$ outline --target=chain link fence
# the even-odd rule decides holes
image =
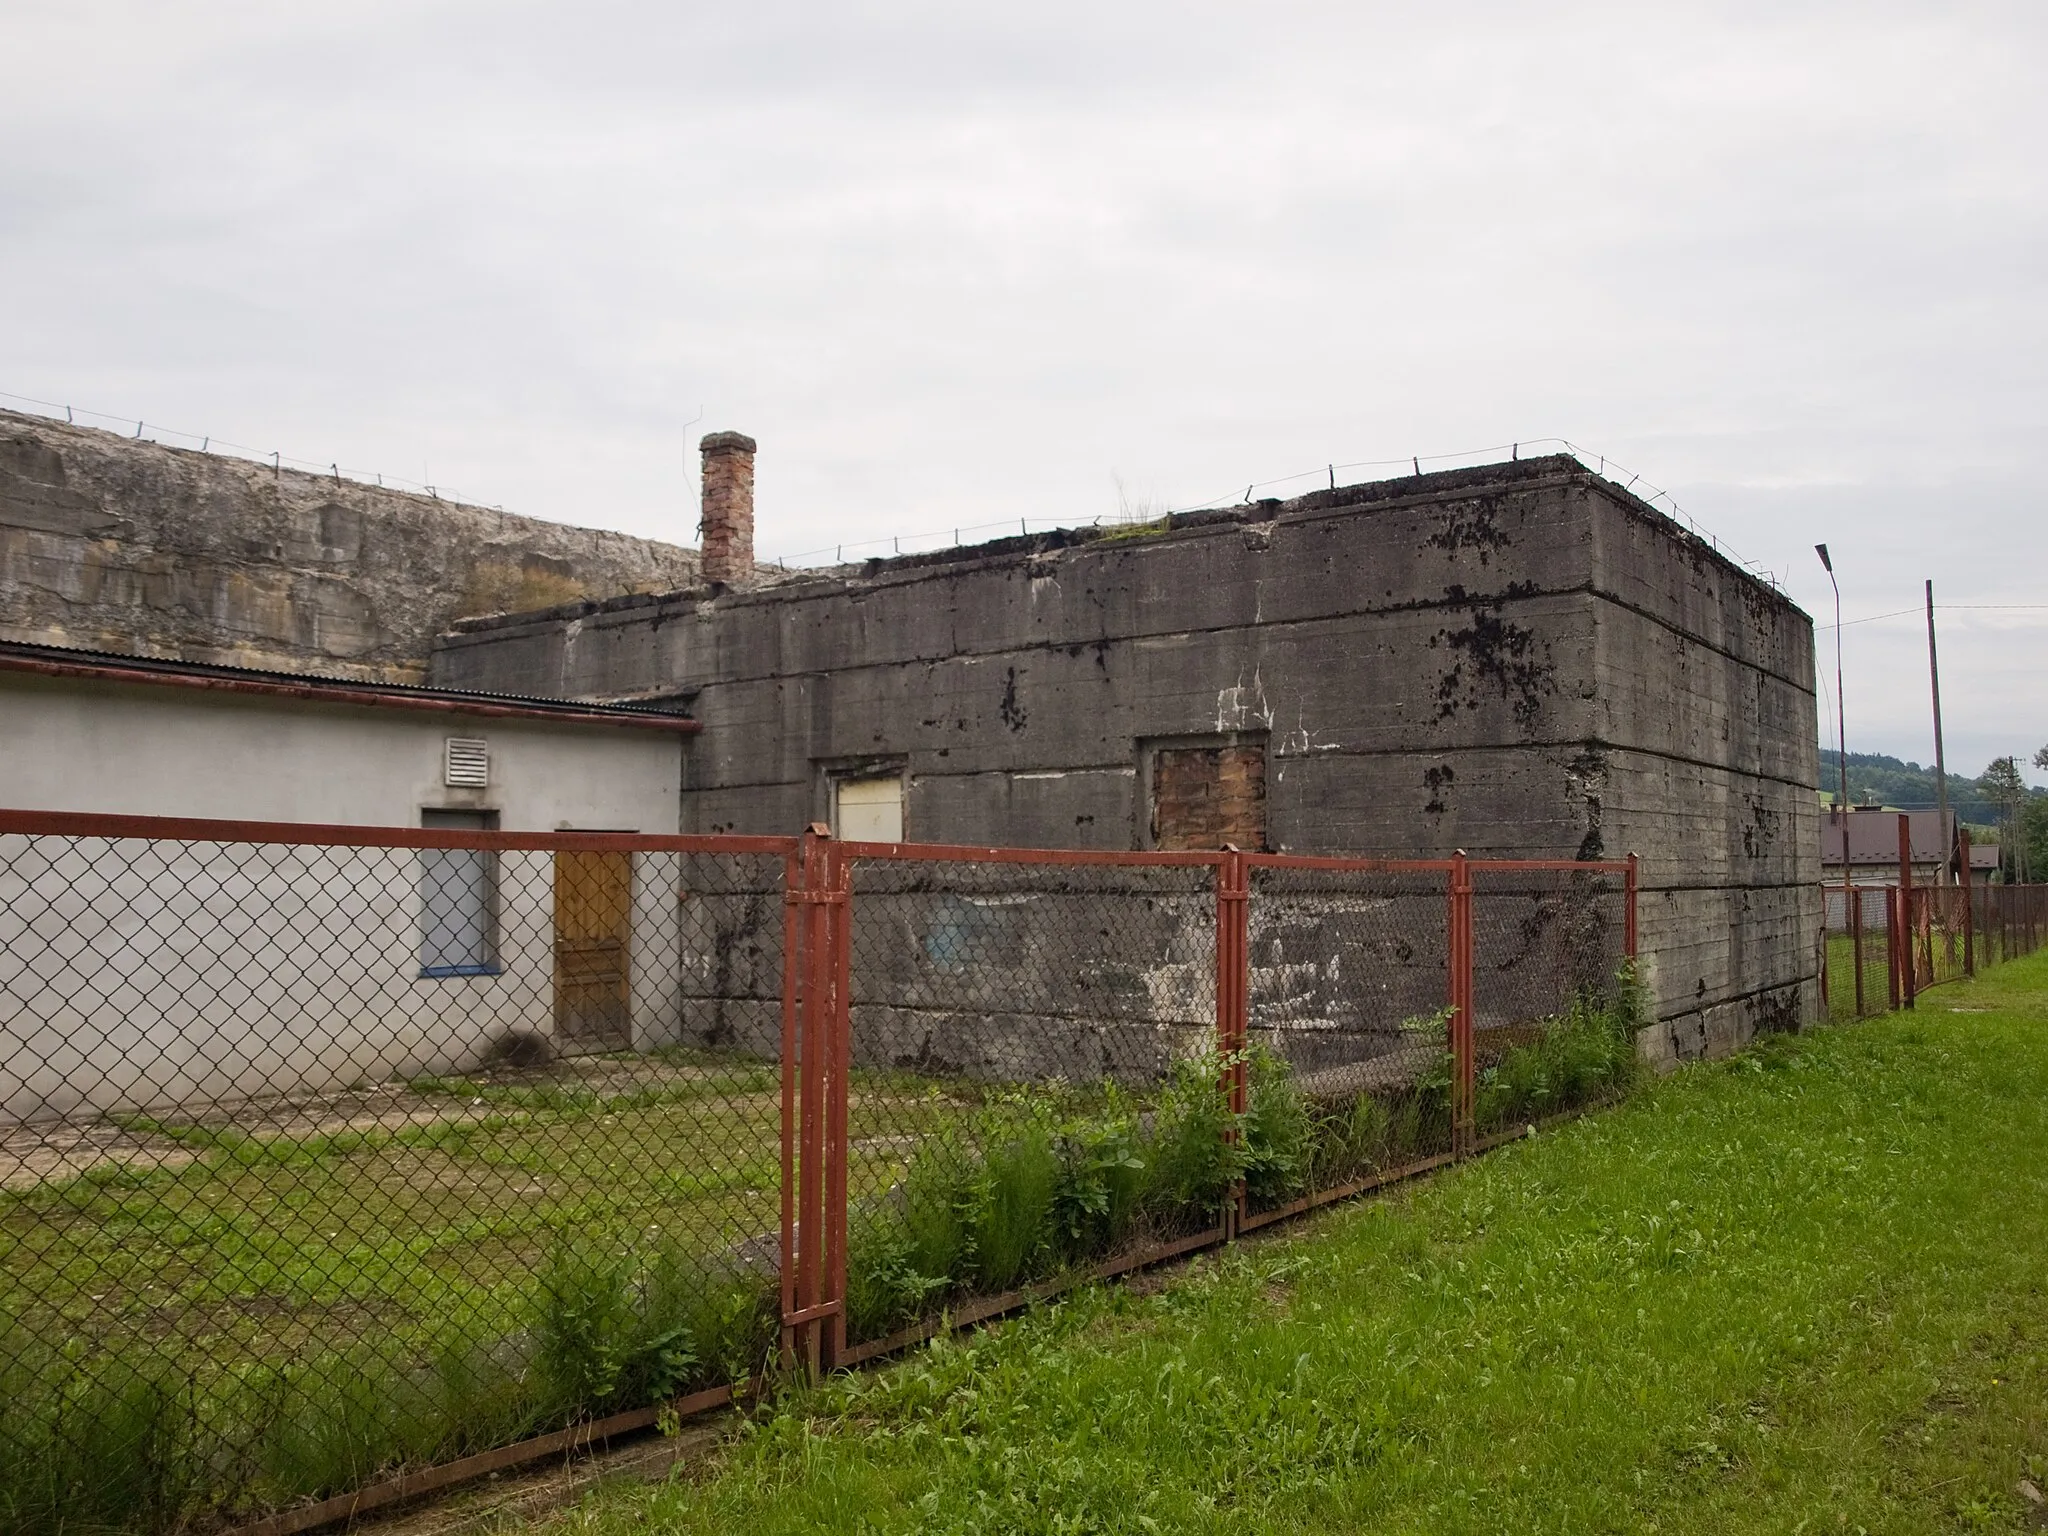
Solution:
[[[1823,887],[1823,951],[1820,972],[1822,1001],[1829,1017],[1836,1022],[1877,1015],[1895,1006],[1895,979],[1893,975],[1893,913],[1889,886]]]
[[[751,839],[286,827],[0,813],[0,1530],[171,1530],[244,1521],[279,1536],[433,1485],[727,1400],[780,1369],[842,1366],[1045,1290],[1181,1252],[1456,1155],[1613,1091],[1634,1067],[1633,866],[1372,861],[1216,853],[1094,854]]]
[[[850,1229],[844,1341],[838,1351],[889,1343],[939,1313],[1215,1224],[1227,1188],[1213,1177],[1227,1164],[1227,1110],[1218,1096],[1215,859],[1203,855],[1083,855],[964,849],[951,856],[911,846],[854,848],[845,858],[851,897],[848,949],[849,1127],[846,1162]],[[1169,1146],[1193,1164],[1170,1167]]]
[[[1627,959],[1634,954],[1633,891],[1627,871],[1609,867],[1496,863],[1472,865],[1473,1104],[1474,1129],[1482,1139],[1515,1134],[1537,1121],[1604,1099],[1628,1081],[1636,1059],[1634,1023],[1644,1011]]]
[[[1991,885],[1974,887],[1965,911],[1969,915],[1975,964],[1995,964],[2036,952],[2048,938],[2048,885]]]
[[[1261,1156],[1247,1175],[1245,1226],[1256,1225],[1340,1193],[1440,1161],[1452,1151],[1452,1061],[1449,1011],[1452,926],[1448,866],[1258,856],[1249,861],[1248,1107],[1261,1141],[1280,1153]]]
[[[1912,1006],[1920,991],[2035,952],[2048,934],[2048,885],[1944,885],[1921,883],[1909,885],[1833,885],[1822,888],[1823,926],[1819,970],[1822,1003],[1829,1018],[1841,1022]]]
[[[374,842],[232,827],[211,836],[4,833],[0,846],[0,1368],[8,1409],[0,1446],[0,1518],[11,1528],[173,1527],[197,1510],[251,1511],[339,1493],[388,1466],[434,1463],[749,1375],[773,1354],[781,1179],[779,1047],[786,847],[770,843],[693,848],[646,839],[398,832]]]

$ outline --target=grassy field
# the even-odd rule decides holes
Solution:
[[[9,1315],[51,1313],[51,1324],[111,1334],[145,1316],[153,1332],[243,1349],[259,1338],[288,1352],[330,1320],[346,1336],[368,1315],[388,1328],[511,1309],[561,1233],[607,1238],[667,1233],[711,1255],[771,1240],[779,1221],[779,1072],[775,1064],[669,1056],[574,1059],[545,1074],[433,1078],[337,1097],[340,1103],[253,1105],[236,1116],[190,1121],[130,1116],[120,1121],[123,1154],[48,1174],[0,1194],[0,1305]],[[887,1184],[920,1134],[957,1119],[974,1097],[949,1085],[864,1078],[850,1108],[856,1181]],[[33,1147],[34,1127],[16,1138]]]
[[[246,1103],[194,1121],[133,1116],[85,1127],[19,1127],[0,1150],[12,1183],[0,1200],[0,1533],[103,1528],[166,1531],[356,1486],[382,1472],[484,1449],[574,1418],[745,1375],[769,1356],[779,1207],[778,1067],[670,1051],[654,1057],[570,1059],[547,1070],[422,1079],[311,1099]],[[930,1084],[864,1079],[849,1108],[855,1177],[887,1180],[920,1134],[969,1110]]]
[[[1003,1327],[925,1348],[896,1366],[783,1398],[686,1480],[598,1494],[565,1522],[594,1536],[630,1531],[1628,1531],[1911,1532],[2027,1529],[2033,1516],[2019,1483],[2048,1487],[2048,955],[1924,995],[1918,1012],[1767,1043],[1733,1062],[1682,1070],[1625,1104],[1277,1238],[1202,1261],[1149,1294],[1113,1287],[1084,1292]]]
[[[593,1417],[746,1377],[774,1354],[780,1076],[774,1065],[670,1051],[644,1057],[597,1057],[228,1106],[209,1116],[18,1127],[0,1149],[17,1184],[0,1201],[0,1536],[115,1529],[160,1535],[226,1523]],[[1158,1083],[990,1085],[863,1071],[849,1088],[848,1322],[858,1342],[974,1297],[1073,1274],[1106,1257],[1214,1223],[1240,1179],[1256,1209],[1431,1154],[1449,1137],[1450,1058],[1427,1045],[1349,1094],[1316,1096],[1262,1043],[1246,1053],[1247,1106],[1232,1111],[1223,1057],[1185,1058]],[[1540,1029],[1515,1031],[1478,1074],[1480,1127],[1511,1126],[1617,1092],[1635,1078],[1635,986],[1622,976],[1608,998],[1583,997]],[[1416,1020],[1419,1038],[1440,1039],[1441,1019]]]
[[[1825,952],[1828,975],[1830,1018],[1843,1023],[1857,1017],[1855,989],[1857,946],[1848,933],[1832,931],[1827,938]],[[1860,936],[1864,974],[1864,1017],[1890,1010],[1886,929],[1880,915]],[[1966,944],[1961,930],[1936,929],[1929,944],[1923,940],[1920,948],[1922,985],[1926,985],[1926,965],[1931,962],[1937,985],[1961,978],[1965,972]],[[1996,930],[1974,934],[1975,961],[1980,970],[1990,970],[2014,957],[2003,954],[2002,934]]]

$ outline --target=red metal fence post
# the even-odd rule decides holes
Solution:
[[[1453,1151],[1460,1156],[1469,1155],[1474,1139],[1474,1101],[1475,1083],[1473,1030],[1474,964],[1472,893],[1469,859],[1463,850],[1456,851],[1451,862],[1449,882],[1450,1049],[1453,1059]]]
[[[1639,938],[1638,916],[1639,882],[1639,856],[1631,851],[1626,858],[1625,889],[1625,921],[1624,944],[1626,957],[1632,962],[1638,958]]]
[[[1970,870],[1971,844],[1967,827],[1960,827],[1959,831],[1960,849],[1960,870],[1959,881],[1962,907],[1964,967],[1965,976],[1975,976],[1974,936],[1974,895],[1971,884]]]
[[[1916,990],[1916,953],[1913,908],[1912,857],[1909,814],[1902,812],[1898,816],[1898,845],[1900,864],[1899,924],[1897,929],[1898,1005],[1913,1008]]]
[[[797,1367],[798,1329],[792,1318],[799,1309],[797,1276],[798,1236],[796,1183],[799,1082],[801,1076],[798,1013],[803,947],[804,852],[801,845],[785,857],[780,1058],[780,1304],[781,1312],[780,1359],[784,1371]]]
[[[827,1171],[825,1237],[826,1294],[822,1299],[831,1309],[824,1365],[835,1368],[846,1351],[847,1241],[850,1155],[848,1110],[851,1048],[851,863],[835,845],[826,845],[827,888],[831,899],[824,912],[831,952],[830,1075],[827,1098]]]
[[[785,898],[797,915],[785,925],[799,930],[801,941],[785,963],[799,968],[800,986],[792,1021],[785,1023],[785,1043],[795,1033],[795,1126],[790,1123],[790,1089],[785,1066],[783,1139],[796,1145],[796,1206],[785,1233],[783,1334],[785,1361],[812,1374],[831,1367],[844,1349],[846,1165],[846,1076],[847,872],[824,825],[815,824],[805,832],[796,862],[799,878]]]
[[[1244,1115],[1248,1102],[1247,1061],[1249,1014],[1248,924],[1249,910],[1248,870],[1242,851],[1228,845],[1215,869],[1215,991],[1217,1047],[1224,1063],[1222,1084],[1233,1116]],[[1225,1237],[1234,1239],[1247,1212],[1245,1187],[1241,1179],[1225,1212]]]

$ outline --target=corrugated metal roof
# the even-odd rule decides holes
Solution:
[[[0,669],[82,676],[101,676],[110,681],[148,681],[218,687],[231,691],[283,694],[344,704],[434,708],[479,714],[694,730],[698,726],[683,709],[657,707],[654,703],[596,703],[324,676],[13,641],[0,641]]]

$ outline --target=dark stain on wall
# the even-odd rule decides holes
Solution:
[[[998,711],[1001,719],[1012,732],[1022,732],[1028,723],[1028,716],[1018,699],[1018,673],[1015,667],[1006,668],[1004,685]]]
[[[1461,710],[1480,710],[1489,687],[1510,704],[1516,721],[1523,730],[1532,730],[1540,718],[1543,700],[1558,692],[1549,647],[1531,630],[1502,616],[1498,601],[1489,612],[1485,605],[1474,604],[1470,624],[1456,629],[1442,629],[1428,642],[1433,649],[1440,644],[1458,658],[1440,675],[1436,691],[1438,720],[1454,718]]]
[[[1489,565],[1493,555],[1510,548],[1510,540],[1499,525],[1500,502],[1497,496],[1481,496],[1451,509],[1443,519],[1440,527],[1426,538],[1427,545],[1441,550],[1454,560],[1462,553],[1468,551],[1475,553],[1482,568]]]
[[[1740,835],[1745,854],[1752,859],[1765,857],[1770,853],[1778,839],[1783,814],[1766,804],[1756,795],[1744,795],[1747,813]]]
[[[1449,808],[1445,800],[1445,791],[1455,783],[1456,774],[1449,764],[1439,764],[1426,769],[1423,776],[1425,786],[1429,793],[1429,798],[1423,806],[1424,813],[1439,818],[1446,814]]]
[[[1575,856],[1582,860],[1598,860],[1604,857],[1603,806],[1607,775],[1607,757],[1604,747],[1594,744],[1579,752],[1566,767],[1566,781],[1571,790],[1581,797],[1585,806],[1586,830]]]
[[[1797,988],[1784,988],[1757,994],[1748,1000],[1749,1024],[1752,1034],[1797,1033],[1801,1026],[1799,992]]]

